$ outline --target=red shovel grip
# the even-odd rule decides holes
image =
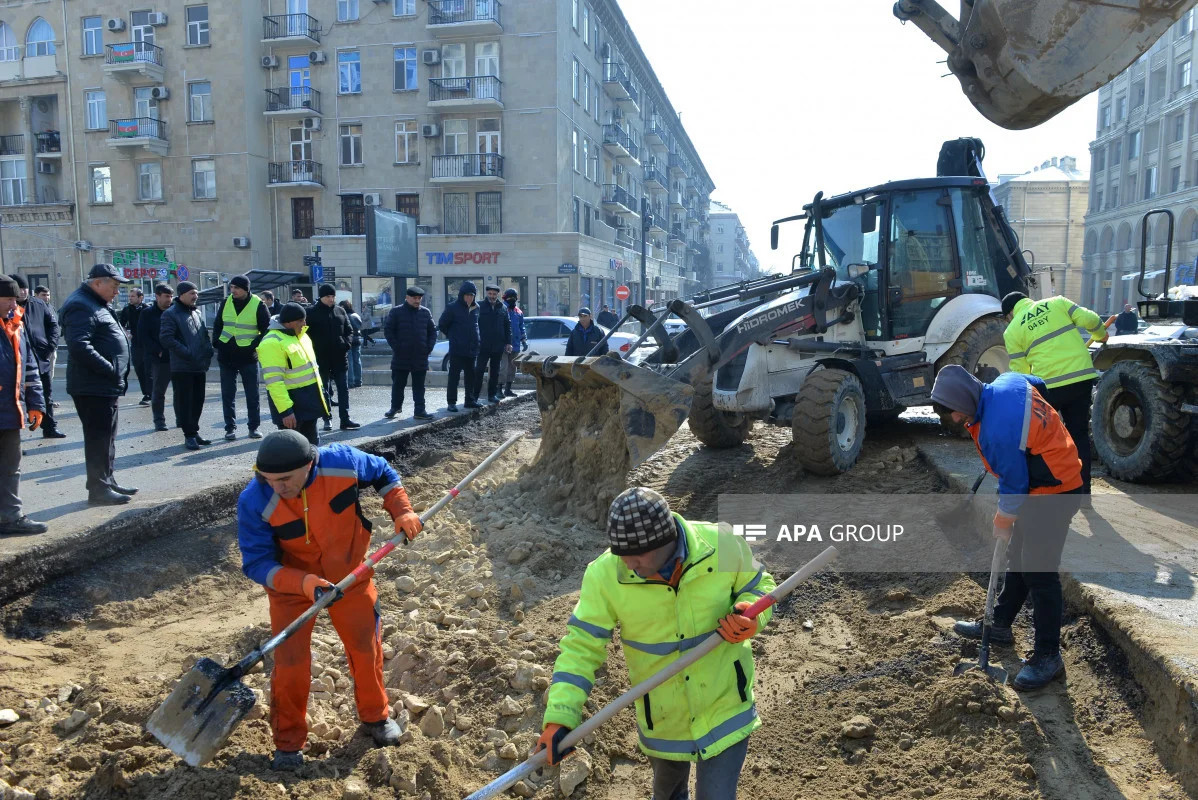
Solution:
[[[754,618],[777,602],[776,598],[771,594],[767,594],[756,601],[741,613],[742,616],[749,618]]]

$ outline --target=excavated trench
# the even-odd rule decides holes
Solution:
[[[385,677],[406,734],[402,745],[380,753],[357,731],[345,658],[331,626],[321,621],[314,637],[309,762],[295,775],[269,771],[271,743],[264,702],[213,763],[198,769],[184,766],[140,727],[179,676],[201,654],[231,661],[267,633],[265,594],[240,575],[234,522],[175,532],[43,587],[1,608],[0,708],[18,711],[19,721],[0,725],[0,780],[13,787],[4,798],[386,798],[406,796],[439,800],[462,797],[518,763],[535,741],[554,656],[587,562],[604,548],[598,518],[609,497],[629,482],[656,487],[685,517],[712,518],[720,491],[920,494],[944,490],[912,446],[921,426],[896,427],[868,438],[861,467],[834,479],[801,476],[788,431],[759,427],[742,447],[717,452],[700,446],[686,428],[625,481],[608,479],[601,420],[570,433],[587,447],[560,445],[538,459],[536,435],[521,443],[438,517],[410,548],[401,548],[376,571],[384,617]],[[1159,761],[1138,717],[1145,701],[1121,653],[1086,616],[1069,616],[1064,633],[1069,683],[1026,697],[974,677],[951,678],[963,646],[948,630],[955,616],[976,614],[984,595],[979,576],[952,574],[839,574],[832,570],[815,578],[781,604],[772,624],[754,641],[762,728],[751,739],[740,795],[773,800],[873,797],[1022,798],[1185,798],[1186,794]],[[625,710],[563,767],[514,788],[519,796],[627,799],[650,796],[650,770],[637,749],[633,714]],[[512,432],[539,426],[536,409],[526,403],[469,426],[421,439],[393,457],[418,508],[430,504]],[[620,694],[628,683],[617,643],[589,701],[592,711]],[[390,527],[376,498],[363,504],[382,539]],[[267,672],[246,678],[268,700]],[[1014,650],[998,651],[1008,668],[1018,664]]]

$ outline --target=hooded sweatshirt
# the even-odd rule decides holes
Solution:
[[[960,365],[950,365],[945,367],[937,374],[931,396],[932,401],[958,412],[963,413],[972,418],[977,416],[977,411],[984,384]]]
[[[440,316],[437,327],[449,340],[449,356],[476,358],[480,350],[479,307],[476,301],[468,307],[464,299],[467,294],[477,295],[477,288],[472,281],[464,281],[459,289],[458,300],[447,307]]]

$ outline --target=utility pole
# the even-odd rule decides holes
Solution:
[[[640,291],[639,296],[641,305],[647,308],[649,305],[647,301],[646,243],[647,233],[653,221],[649,209],[649,205],[646,197],[642,195],[640,200],[641,222],[640,261]]]

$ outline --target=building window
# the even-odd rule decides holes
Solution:
[[[296,197],[291,200],[293,239],[310,239],[314,234],[314,199],[310,197]]]
[[[338,52],[339,88],[339,94],[355,94],[361,92],[361,72],[360,53],[357,50]]]
[[[341,194],[342,235],[365,235],[365,208],[362,194]]]
[[[1095,212],[1099,212],[1103,210],[1103,190],[1099,188],[1095,190],[1094,209]]]
[[[1181,190],[1181,166],[1175,166],[1171,168],[1170,175],[1170,192],[1177,192]]]
[[[0,205],[9,206],[25,204],[27,198],[26,191],[26,165],[23,158],[17,158],[0,160]]]
[[[362,164],[362,124],[346,124],[340,126],[340,163],[344,166],[354,166]]]
[[[1180,37],[1188,36],[1193,30],[1193,24],[1194,10],[1190,9],[1184,13],[1178,23],[1178,28],[1177,35]]]
[[[1113,185],[1110,190],[1109,203],[1109,208],[1113,209],[1118,207],[1119,203],[1119,185]]]
[[[468,233],[469,225],[468,194],[464,193],[444,193],[443,200],[442,234],[461,234]]]
[[[572,161],[574,172],[580,172],[579,151],[579,134],[576,128],[572,133]]]
[[[414,16],[416,13],[416,4],[415,0],[394,0],[393,14],[396,16]]]
[[[358,19],[359,15],[359,11],[358,0],[337,0],[337,21],[341,22],[354,21]]]
[[[20,48],[17,44],[16,38],[12,28],[3,22],[0,22],[0,61],[16,61],[20,59]]]
[[[581,156],[583,163],[584,176],[589,180],[592,180],[591,157],[591,142],[589,137],[583,137]]]
[[[573,58],[572,73],[572,96],[574,101],[578,103],[580,94],[579,77],[580,68],[578,60]]]
[[[1148,167],[1145,171],[1144,193],[1143,198],[1150,199],[1156,196],[1157,192],[1157,167]]]
[[[498,42],[480,42],[475,45],[475,76],[499,76],[499,47]]]
[[[1142,134],[1142,131],[1138,130],[1132,132],[1129,137],[1128,154],[1129,159],[1138,158],[1140,154]]]
[[[91,168],[91,199],[93,203],[112,203],[111,167],[106,166],[95,166]]]
[[[1145,101],[1145,81],[1142,79],[1132,85],[1132,94],[1131,107],[1133,110],[1143,105]]]
[[[572,0],[571,11],[571,16],[572,26],[575,31],[578,31],[579,15],[579,0]]]
[[[130,13],[130,26],[131,38],[133,42],[143,42],[151,45],[155,43],[155,31],[149,22],[149,11],[135,11]]]
[[[396,122],[396,163],[405,164],[414,164],[419,162],[418,149],[418,124],[416,120],[402,120]]]
[[[590,46],[590,12],[589,6],[583,5],[581,23],[582,27],[581,34],[584,45],[588,47]]]
[[[1191,79],[1191,61],[1188,59],[1177,65],[1177,90],[1189,87]]]
[[[1111,123],[1111,107],[1109,106],[1103,106],[1100,110],[1100,129],[1105,129],[1110,127]]]
[[[160,201],[163,197],[161,162],[138,163],[138,199],[142,201]]]
[[[1127,100],[1126,96],[1121,96],[1115,100],[1115,117],[1116,121],[1122,121],[1126,119],[1127,115]]]
[[[210,41],[209,32],[209,14],[207,5],[188,6],[186,10],[187,34],[187,44],[193,46],[208,45]]]
[[[417,71],[416,48],[412,47],[395,47],[394,52],[394,87],[396,91],[413,90],[417,88]]]
[[[1173,125],[1173,142],[1178,142],[1183,141],[1185,129],[1185,119],[1184,114],[1180,113],[1174,116]]]
[[[476,234],[497,234],[502,232],[501,217],[501,192],[477,192],[476,197]]]
[[[407,215],[419,222],[420,212],[420,198],[418,194],[412,194],[396,194],[396,208],[397,212]]]
[[[290,139],[290,151],[291,161],[295,162],[312,161],[312,148],[311,131],[303,127],[295,127],[289,129]]]
[[[1117,166],[1121,163],[1122,145],[1122,141],[1116,141],[1112,143],[1110,150],[1110,166],[1113,167]]]
[[[464,119],[450,119],[443,122],[443,155],[458,155],[467,153],[468,127],[468,121]]]
[[[32,24],[26,37],[26,57],[32,57],[54,55],[56,51],[54,41],[55,36],[51,25],[42,18],[38,18]]]
[[[215,168],[215,161],[211,159],[193,160],[193,199],[215,199],[216,195]]]
[[[106,107],[106,96],[104,91],[100,90],[85,91],[86,119],[87,129],[92,130],[106,129],[108,127]]]
[[[585,113],[590,114],[591,79],[589,72],[584,70],[582,76],[582,105]]]
[[[575,232],[580,232],[580,210],[581,202],[578,197],[574,197],[573,200],[572,212],[573,230]]]
[[[592,206],[588,203],[584,203],[583,208],[583,229],[582,233],[587,236],[592,236],[592,221],[594,217],[594,211]]]
[[[188,84],[190,122],[204,122],[213,120],[213,108],[210,82],[197,82]]]
[[[1093,168],[1095,173],[1102,172],[1105,168],[1105,149],[1098,149],[1094,155]]]
[[[497,155],[501,154],[501,132],[499,119],[478,119],[476,126],[476,140],[477,144],[476,153],[481,154]]]
[[[460,43],[443,45],[441,57],[441,78],[462,78],[467,77],[466,68],[465,45]]]
[[[82,21],[83,55],[98,55],[103,53],[102,31],[103,27],[103,18],[96,16],[91,17],[84,17]]]

